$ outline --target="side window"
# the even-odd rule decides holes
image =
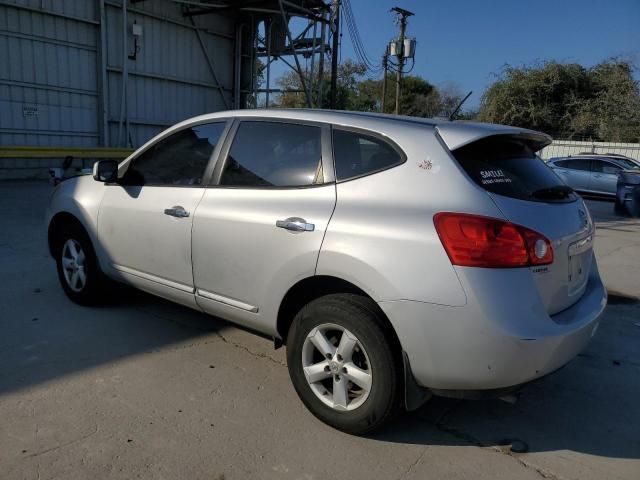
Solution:
[[[242,121],[233,141],[220,182],[220,185],[246,187],[298,187],[322,183],[321,158],[321,127],[278,122]]]
[[[561,161],[555,161],[553,164],[554,166],[562,168],[570,168],[568,160],[563,160]]]
[[[591,168],[590,163],[591,165],[591,160],[581,159],[577,159],[575,160],[569,160],[567,163],[569,164],[564,168],[568,168],[576,170],[590,171]]]
[[[403,158],[393,147],[383,140],[371,135],[337,129],[333,131],[333,145],[336,175],[338,181],[366,175],[403,163]]]
[[[597,173],[612,174],[618,174],[622,168],[609,162],[597,160],[593,160],[593,171]]]
[[[124,177],[123,183],[129,185],[201,185],[204,171],[225,127],[225,121],[216,123],[202,124],[181,130],[160,141],[133,160]]]

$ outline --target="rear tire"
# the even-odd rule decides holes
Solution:
[[[287,337],[287,360],[291,380],[302,402],[319,419],[332,427],[351,434],[364,434],[379,428],[393,418],[401,407],[402,373],[399,355],[390,340],[390,332],[382,313],[374,302],[366,297],[350,294],[331,294],[317,299],[306,305],[296,316]]]
[[[105,277],[99,269],[95,252],[88,234],[80,225],[71,224],[58,233],[54,247],[54,255],[56,262],[58,277],[62,287],[69,299],[78,304],[88,306],[100,303],[99,299],[105,285]]]

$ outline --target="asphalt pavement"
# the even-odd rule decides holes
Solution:
[[[327,427],[307,412],[295,394],[288,377],[283,348],[274,352],[272,343],[237,328],[228,323],[142,293],[131,292],[106,307],[84,308],[69,302],[59,287],[53,261],[48,255],[43,217],[50,186],[42,182],[0,182],[0,471],[1,479],[243,479],[531,479],[640,479],[640,302],[640,221],[614,216],[612,202],[587,202],[597,221],[596,253],[606,285],[613,292],[599,330],[588,349],[561,371],[527,388],[517,403],[434,399],[418,411],[403,415],[385,430],[365,438],[350,436]]]

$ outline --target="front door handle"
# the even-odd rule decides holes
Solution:
[[[276,227],[285,229],[290,231],[297,232],[314,231],[315,225],[311,223],[307,223],[304,219],[297,217],[290,217],[284,220],[276,220]]]
[[[173,207],[165,209],[164,212],[165,215],[174,216],[172,217],[182,218],[189,217],[190,213],[187,211],[181,206],[173,206]]]

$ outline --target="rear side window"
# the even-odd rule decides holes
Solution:
[[[385,141],[374,136],[345,130],[333,129],[333,145],[336,175],[338,181],[357,177],[383,170],[402,163],[404,161],[400,153]]]
[[[495,136],[480,140],[455,150],[453,154],[461,166],[474,182],[489,192],[508,197],[526,200],[539,201],[573,201],[576,197],[557,175],[522,141],[515,138]]]
[[[594,172],[609,174],[618,174],[623,168],[609,162],[597,160],[593,160],[592,167]]]
[[[574,160],[570,160],[566,161],[566,165],[562,165],[566,168],[577,170],[587,171],[591,171],[591,160],[585,159],[576,159]]]
[[[299,187],[322,183],[321,156],[321,129],[315,126],[291,124],[279,122],[246,121],[241,123],[236,134],[220,181],[220,185],[244,187]]]

